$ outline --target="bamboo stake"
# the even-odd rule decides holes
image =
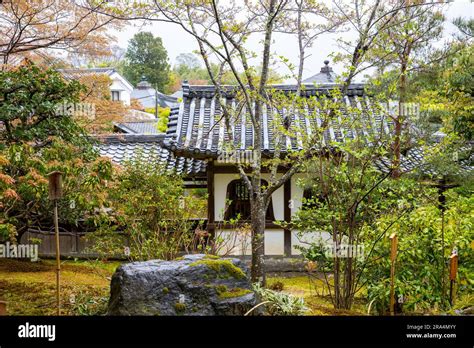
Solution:
[[[62,173],[58,171],[55,171],[49,174],[49,199],[54,202],[54,224],[55,228],[56,250],[56,293],[57,315],[60,316],[60,245],[58,215],[58,201],[62,196]]]
[[[6,316],[7,314],[7,303],[4,301],[0,301],[0,316]]]
[[[457,251],[453,250],[453,252],[451,256],[450,257],[450,304],[453,305],[455,301],[455,284],[457,276],[458,266],[458,258]]]
[[[59,234],[58,215],[58,211],[57,200],[55,200],[54,205],[54,220],[55,228],[56,250],[56,295],[57,313],[58,317],[60,314],[60,243]]]
[[[394,233],[390,236],[391,244],[391,251],[390,256],[391,260],[390,277],[390,315],[392,316],[394,315],[395,299],[394,285],[395,277],[395,265],[397,250],[398,239],[396,233]]]

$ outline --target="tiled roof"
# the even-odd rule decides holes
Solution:
[[[145,135],[156,134],[163,134],[157,129],[158,123],[157,119],[148,119],[146,120],[128,121],[126,122],[114,123],[114,126],[120,131],[124,133],[133,134],[141,134]],[[173,107],[170,111],[170,117],[179,113],[179,107]]]
[[[121,164],[138,159],[148,162],[152,161],[161,164],[166,171],[186,176],[201,177],[205,177],[206,169],[206,162],[188,158],[176,157],[170,152],[162,146],[165,134],[153,135],[121,134],[113,134],[115,135],[100,136],[94,137],[98,140],[97,147],[101,156],[105,156],[111,158],[114,163]]]
[[[139,101],[141,105],[145,108],[155,108],[156,103],[161,107],[168,107],[173,108],[178,106],[178,99],[172,96],[167,95],[160,92],[156,92],[156,99],[155,96],[155,89],[151,88],[145,89],[134,88],[131,94],[131,98]]]
[[[120,74],[116,68],[110,67],[106,67],[102,68],[82,68],[60,69],[56,70],[61,73],[65,79],[70,80],[74,80],[79,79],[82,77],[93,75],[104,74],[110,77],[116,73],[120,81],[125,85],[127,89],[133,90],[133,86],[125,77]]]
[[[446,175],[441,173],[438,169],[426,161],[424,150],[420,147],[415,147],[407,151],[405,155],[401,154],[400,163],[400,171],[405,173],[415,171],[413,170],[418,170],[420,174],[426,175],[437,178],[441,178]],[[461,160],[456,160],[457,164],[455,168],[450,169],[450,175],[458,175],[463,176],[470,175],[474,169],[473,165],[474,161],[474,155],[472,152],[472,144],[466,144],[465,150],[469,151],[470,155],[469,157]],[[387,173],[391,170],[392,162],[389,158],[378,158],[374,164],[381,171]]]
[[[325,66],[321,68],[320,72],[302,81],[305,84],[328,84],[335,83],[337,78],[337,75],[329,65],[329,61],[325,60],[327,61],[324,61]]]
[[[109,76],[115,72],[116,72],[116,69],[111,67],[105,67],[103,68],[80,68],[62,69],[58,69],[59,72],[67,79],[76,79],[85,76],[99,74],[104,74]]]
[[[180,106],[179,113],[170,117],[167,132],[167,140],[166,144],[171,150],[180,153],[189,153],[197,157],[215,157],[223,149],[230,138],[222,116],[222,112],[219,103],[216,99],[214,86],[195,86],[183,85],[183,101]],[[366,95],[362,84],[353,84],[349,88],[344,100],[345,105],[341,107],[341,112],[345,113],[345,106],[363,110],[364,130],[351,129],[348,125],[342,125],[337,118],[330,120],[331,124],[323,134],[324,140],[327,144],[334,141],[341,142],[346,138],[353,138],[359,134],[367,134],[367,132],[391,132],[392,122],[388,118],[375,112],[372,99]],[[303,114],[296,114],[287,110],[277,110],[272,106],[264,104],[262,116],[263,123],[262,128],[263,135],[262,150],[265,154],[275,152],[275,141],[273,133],[274,119],[289,119],[292,125],[298,125],[297,137],[285,139],[286,148],[296,150],[302,149],[302,137],[311,135],[322,121],[318,116],[319,110],[314,110],[313,106],[308,105],[308,114],[315,115],[309,118]],[[243,109],[231,125],[235,148],[243,150],[253,147],[253,127],[245,110],[245,106],[239,105],[235,98],[235,89],[229,85],[225,90],[225,104],[233,110]],[[334,85],[316,86],[308,86],[300,93],[306,97],[311,97],[326,93],[330,90],[338,87]],[[270,88],[286,93],[294,93],[296,87],[291,85],[275,85]]]
[[[128,122],[114,123],[114,126],[120,131],[124,133],[131,134],[140,134],[145,135],[158,134],[162,134],[158,130],[157,125],[158,127],[158,120],[154,119],[152,120],[147,120],[132,122]]]
[[[405,173],[410,172],[416,169],[421,167],[423,164],[423,153],[422,149],[418,148],[414,148],[408,151],[407,151],[406,155],[400,154],[400,171]],[[375,166],[381,171],[387,173],[391,170],[392,166],[392,161],[387,158],[380,158],[375,161]]]

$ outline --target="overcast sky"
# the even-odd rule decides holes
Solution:
[[[191,52],[197,49],[196,40],[176,25],[156,22],[152,24],[146,25],[137,23],[129,26],[117,34],[117,42],[120,47],[126,48],[128,41],[135,34],[140,31],[148,31],[162,38],[164,45],[168,52],[170,64],[173,65],[176,57],[181,53],[186,53]],[[319,72],[324,60],[329,58],[330,54],[338,50],[335,40],[339,34],[324,34],[314,43],[313,47],[309,50],[310,56],[305,63],[305,69],[303,77],[307,77]],[[295,39],[289,39],[288,35],[274,35],[275,40],[273,49],[278,55],[282,55],[296,63],[298,56],[297,43]],[[472,0],[455,0],[446,6],[445,16],[450,20],[457,17],[474,18],[474,4]],[[258,37],[248,42],[249,48],[255,51],[261,51]],[[445,37],[448,37],[454,30],[453,25],[449,23],[445,27]],[[288,72],[282,65],[276,69],[281,74],[287,74]],[[333,65],[335,72],[342,72],[343,66]]]

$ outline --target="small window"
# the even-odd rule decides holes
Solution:
[[[112,101],[120,101],[120,91],[113,91],[111,92],[112,94]]]
[[[225,215],[225,220],[235,219],[240,213],[240,220],[250,220],[251,216],[250,193],[244,181],[240,179],[230,182],[227,188],[227,199],[230,203],[226,210]],[[266,213],[266,221],[273,221],[275,220],[273,212],[273,208],[271,198]],[[269,184],[266,181],[262,180],[262,184],[266,186]]]

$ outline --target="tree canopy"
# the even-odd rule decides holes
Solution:
[[[151,83],[153,87],[164,92],[169,80],[169,65],[167,52],[163,45],[161,38],[155,36],[149,32],[141,32],[136,34],[130,41],[125,56],[126,62],[123,68],[124,76],[135,86],[139,83],[143,76]]]

